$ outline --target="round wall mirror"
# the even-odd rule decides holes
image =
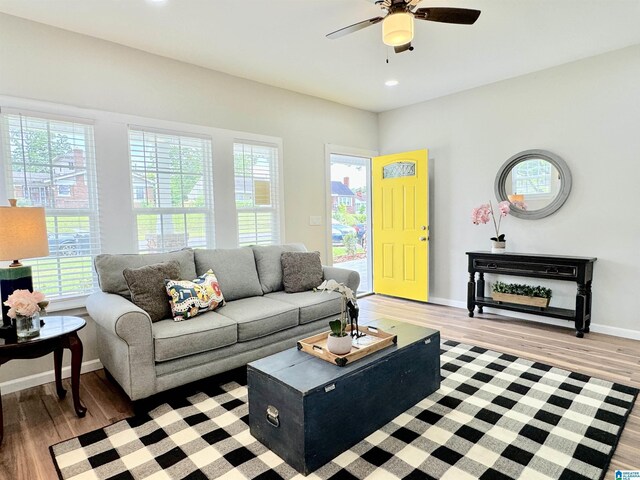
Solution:
[[[495,181],[495,194],[499,201],[511,201],[511,214],[517,217],[527,219],[536,219],[543,218],[552,214],[562,206],[568,197],[572,184],[571,173],[566,163],[559,156],[544,150],[528,150],[519,153],[508,159],[498,172]]]

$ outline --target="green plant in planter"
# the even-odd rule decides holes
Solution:
[[[331,331],[331,335],[337,337],[343,337],[347,335],[346,331],[347,323],[347,301],[355,301],[354,291],[342,283],[339,283],[331,278],[330,280],[326,280],[314,290],[325,292],[333,291],[338,293],[341,295],[342,305],[340,318],[330,321],[329,324]]]
[[[339,337],[343,337],[347,335],[346,330],[345,332],[346,326],[346,322],[342,323],[341,319],[336,319],[334,320],[329,322],[329,325],[333,336]]]
[[[497,281],[492,284],[492,292],[501,293],[532,297],[547,298],[551,298],[552,294],[552,289],[541,286],[533,286],[522,284],[509,284]]]

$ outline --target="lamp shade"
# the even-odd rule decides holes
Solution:
[[[0,261],[14,260],[47,256],[49,251],[45,215],[45,209],[41,207],[0,207]]]
[[[411,42],[414,36],[414,26],[413,17],[410,13],[404,12],[389,14],[384,18],[382,27],[383,37],[383,41],[386,45],[393,46],[400,46]]]

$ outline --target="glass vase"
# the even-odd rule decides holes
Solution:
[[[18,314],[15,319],[16,330],[16,334],[19,339],[31,338],[38,336],[40,332],[40,320],[39,313],[37,313],[32,316],[24,316]]]

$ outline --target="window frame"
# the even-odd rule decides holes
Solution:
[[[534,199],[546,199],[554,197],[551,191],[552,185],[552,165],[547,161],[543,159],[528,159],[524,161],[529,162],[533,161],[549,163],[549,171],[544,173],[539,173],[536,175],[520,175],[518,171],[518,166],[524,162],[521,162],[515,165],[512,170],[512,181],[511,190],[516,193],[525,195],[529,198]],[[544,181],[546,186],[548,186],[549,192],[523,191],[517,187],[518,182],[526,182],[531,179],[540,179]],[[540,169],[540,165],[535,166]]]
[[[281,144],[274,142],[267,142],[244,137],[240,138],[234,138],[232,146],[232,153],[233,163],[232,167],[234,182],[234,202],[236,210],[236,223],[237,227],[236,238],[236,246],[239,247],[250,245],[275,245],[284,243],[284,204],[282,180],[282,169],[283,169]],[[235,187],[237,179],[235,164],[236,145],[245,145],[271,148],[275,153],[275,158],[273,162],[270,162],[269,177],[271,185],[275,185],[275,193],[273,187],[271,187],[271,205],[255,205],[255,176],[251,174],[253,192],[252,197],[254,201],[254,205],[250,207],[239,207],[237,197],[238,193]],[[271,239],[270,243],[255,242],[249,243],[245,242],[241,242],[240,221],[240,212],[257,214],[263,212],[269,212],[272,214],[271,227]]]
[[[213,248],[215,244],[215,228],[213,172],[214,165],[213,156],[213,140],[210,136],[182,131],[164,129],[148,126],[131,124],[127,126],[128,138],[127,144],[130,175],[130,195],[132,199],[132,210],[135,226],[136,251],[141,254],[156,253],[163,253],[183,248]],[[203,171],[202,175],[203,189],[205,201],[202,207],[135,207],[136,194],[133,179],[135,172],[141,176],[144,173],[133,169],[133,165],[131,145],[131,132],[135,132],[144,133],[188,138],[201,140],[208,143],[203,161]],[[187,238],[185,245],[179,247],[170,245],[160,249],[151,249],[147,251],[141,248],[139,237],[139,227],[138,220],[141,215],[159,215],[161,223],[164,215],[181,215],[185,216],[191,214],[199,214],[204,215],[205,244],[189,247]],[[160,172],[156,161],[156,173]],[[163,235],[163,245],[165,244]]]
[[[79,259],[88,258],[92,285],[89,290],[83,289],[79,292],[66,295],[62,293],[64,272],[63,260],[70,256],[58,254],[35,259],[27,259],[26,264],[33,268],[34,289],[45,289],[38,285],[38,263],[54,261],[56,266],[44,269],[43,274],[57,270],[55,283],[60,294],[52,296],[46,292],[50,305],[75,306],[89,294],[94,292],[99,288],[97,275],[93,266],[94,257],[102,251],[99,202],[100,198],[97,177],[97,164],[95,124],[92,119],[60,114],[53,114],[43,111],[22,108],[8,107],[3,105],[0,109],[1,153],[0,161],[5,178],[0,184],[0,195],[9,198],[14,196],[14,164],[9,136],[8,120],[4,116],[17,116],[49,123],[57,122],[78,125],[86,129],[83,133],[85,166],[84,180],[87,186],[87,208],[69,208],[41,205],[45,207],[45,216],[48,223],[58,224],[59,219],[78,217],[86,217],[89,230],[89,254],[79,254],[73,257]],[[72,193],[62,196],[57,194],[59,185],[55,185],[53,179],[48,191],[56,198],[68,199],[73,197]],[[49,158],[47,165],[52,180],[56,165],[52,162],[55,158]],[[56,228],[53,232],[47,227],[48,236],[59,237],[62,233]],[[47,187],[34,186],[42,192],[47,192]],[[67,277],[76,276],[77,272],[71,273],[69,269]],[[25,184],[28,189],[32,189],[29,185]]]
[[[235,204],[233,144],[238,141],[261,142],[277,146],[280,177],[278,182],[280,209],[280,238],[284,239],[285,229],[283,175],[283,141],[281,137],[192,123],[136,115],[23,98],[0,94],[0,108],[3,112],[12,110],[56,120],[85,122],[94,124],[94,131],[99,217],[101,254],[137,254],[137,232],[131,192],[128,146],[128,125],[139,125],[170,132],[188,132],[197,136],[207,136],[212,139],[213,177],[213,204],[217,212],[210,224],[211,228],[209,248],[238,248],[237,219],[235,213]],[[66,312],[63,314],[86,314],[85,303],[87,295],[67,299],[52,300],[47,312]],[[4,178],[0,178],[0,204],[7,204],[8,196]],[[3,160],[0,154],[0,177],[4,174]]]

